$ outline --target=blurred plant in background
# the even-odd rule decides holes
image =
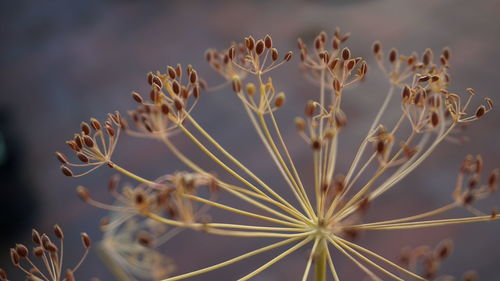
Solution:
[[[499,219],[495,210],[484,213],[472,205],[478,200],[490,196],[497,188],[498,170],[493,170],[482,184],[483,161],[480,156],[467,156],[461,166],[450,204],[408,217],[397,217],[391,220],[363,223],[363,218],[370,209],[371,202],[389,190],[415,169],[445,140],[458,141],[462,125],[471,123],[481,118],[493,108],[493,101],[485,97],[485,104],[470,110],[475,91],[467,88],[466,96],[448,92],[450,51],[445,48],[438,59],[429,48],[419,58],[417,54],[401,55],[395,48],[384,54],[380,42],[374,42],[373,50],[378,65],[389,81],[390,88],[366,135],[362,140],[349,169],[344,172],[336,167],[339,150],[339,135],[346,126],[349,113],[342,110],[343,91],[363,81],[369,67],[364,59],[353,56],[348,47],[343,47],[350,35],[337,29],[330,40],[324,31],[316,37],[311,50],[302,40],[298,41],[302,70],[306,78],[319,87],[319,97],[306,103],[304,116],[294,119],[298,132],[312,152],[313,183],[305,183],[288,149],[277,121],[276,112],[284,106],[285,94],[277,90],[269,74],[292,59],[292,51],[281,56],[270,36],[257,40],[248,36],[241,45],[234,43],[225,51],[207,50],[206,58],[211,67],[227,81],[220,86],[210,88],[192,66],[168,66],[165,72],[148,73],[147,81],[151,88],[148,99],[133,91],[132,97],[140,105],[128,113],[130,120],[118,112],[110,114],[104,124],[94,118],[82,123],[79,132],[67,143],[80,162],[74,164],[64,154],[56,152],[65,176],[80,177],[102,166],[107,166],[140,183],[136,186],[126,185],[120,188],[116,177],[111,178],[108,189],[116,202],[109,204],[95,199],[86,187],[77,187],[78,196],[89,204],[112,212],[111,218],[103,220],[102,226],[105,233],[100,249],[105,259],[120,279],[175,280],[186,279],[228,266],[250,257],[294,243],[291,247],[252,271],[234,279],[248,280],[299,249],[309,247],[310,251],[303,273],[297,272],[297,280],[344,280],[348,277],[336,265],[331,253],[338,252],[354,263],[371,280],[435,280],[440,264],[451,253],[451,242],[445,240],[433,250],[425,247],[405,251],[398,263],[354,242],[360,231],[415,229]],[[225,149],[196,121],[191,112],[202,97],[202,91],[213,91],[225,85],[231,85],[262,142],[283,178],[288,190],[268,184]],[[157,247],[185,228],[215,235],[275,239],[280,241],[205,268],[173,277],[174,263],[157,251]],[[148,180],[124,168],[111,159],[122,131],[133,137],[150,138],[161,142],[192,171],[171,173],[154,180]],[[233,184],[222,180],[184,154],[170,138],[176,134],[185,136],[239,183]],[[252,225],[214,221],[207,213],[208,206],[255,219],[256,223]],[[473,213],[471,217],[438,219],[434,218],[460,206]],[[243,208],[234,202],[222,203],[216,201],[219,192],[227,192],[254,209]],[[387,109],[402,111],[399,120],[390,126],[380,122]],[[393,109],[388,105],[397,91],[401,92],[401,107]],[[467,272],[463,280],[474,280],[474,274]],[[286,192],[294,196],[295,202],[286,199]],[[362,182],[362,175],[370,175],[368,182]],[[437,280],[450,280],[445,276]],[[74,169],[84,170],[75,174]]]

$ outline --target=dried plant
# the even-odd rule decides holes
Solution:
[[[31,281],[75,281],[74,272],[76,272],[85,259],[91,246],[91,240],[87,233],[82,233],[81,237],[84,253],[79,261],[74,267],[64,270],[63,266],[64,248],[64,234],[62,228],[58,225],[54,225],[54,234],[59,242],[59,248],[45,233],[41,234],[35,229],[32,230],[32,240],[34,247],[32,251],[37,260],[31,260],[29,248],[22,244],[16,244],[15,248],[10,248],[10,255],[12,264],[26,274],[26,280]],[[5,271],[0,268],[0,280],[5,281],[9,280]]]
[[[467,156],[461,166],[451,203],[440,208],[407,217],[364,223],[362,219],[372,201],[396,187],[399,182],[418,167],[444,140],[457,141],[462,125],[473,123],[494,108],[491,99],[485,97],[485,104],[470,110],[475,91],[469,88],[464,95],[448,91],[450,51],[446,48],[438,58],[428,48],[419,59],[416,53],[406,56],[393,49],[385,54],[379,42],[374,43],[373,50],[377,64],[389,81],[389,91],[360,145],[348,170],[340,171],[337,167],[339,135],[347,124],[348,113],[342,111],[342,98],[349,98],[348,89],[364,80],[368,68],[365,60],[355,56],[343,45],[350,35],[336,30],[331,40],[323,31],[314,40],[312,48],[299,39],[301,68],[306,78],[319,87],[319,97],[306,103],[304,117],[295,118],[297,130],[312,152],[314,183],[305,183],[288,149],[277,121],[276,113],[285,104],[285,94],[277,90],[269,74],[292,59],[292,51],[281,57],[270,36],[257,40],[248,36],[241,45],[234,43],[225,51],[207,50],[206,58],[211,67],[230,84],[261,141],[285,181],[289,191],[267,183],[217,142],[195,119],[191,113],[204,89],[213,90],[221,87],[209,88],[191,65],[183,71],[181,65],[167,67],[166,72],[147,73],[147,81],[151,88],[148,100],[135,91],[131,96],[140,105],[128,113],[130,121],[117,112],[110,114],[103,125],[95,119],[82,123],[80,131],[67,143],[80,161],[79,165],[71,162],[63,154],[57,153],[62,172],[67,176],[78,177],[105,165],[141,183],[136,187],[117,188],[113,183],[110,191],[121,204],[108,204],[94,199],[85,187],[78,188],[79,196],[91,205],[121,213],[119,225],[125,225],[127,219],[139,215],[172,227],[187,228],[215,235],[280,239],[267,246],[199,270],[164,279],[168,281],[185,279],[228,266],[258,254],[293,244],[252,272],[233,279],[248,280],[299,249],[309,247],[311,251],[303,273],[297,279],[323,281],[330,277],[337,281],[341,279],[331,253],[338,250],[372,280],[428,280],[434,276],[434,265],[447,255],[445,245],[437,249],[437,258],[432,250],[417,257],[427,259],[429,269],[420,275],[412,265],[414,257],[409,258],[407,267],[353,242],[360,231],[372,231],[412,229],[497,220],[496,211],[486,214],[472,206],[477,201],[496,191],[498,170],[491,172],[486,183],[480,184],[483,162],[480,156]],[[192,171],[178,172],[153,180],[143,178],[117,164],[112,158],[121,130],[130,136],[150,138],[161,142]],[[216,177],[181,151],[171,139],[181,133],[240,184],[235,185]],[[205,214],[207,206],[261,221],[253,225],[213,222]],[[237,203],[220,204],[215,199],[218,192],[227,192],[237,199],[254,206],[253,211],[239,208]],[[438,219],[432,218],[463,206],[472,213],[470,217]],[[401,110],[400,119],[393,125],[384,125],[380,121],[387,110]],[[401,93],[400,107],[390,108],[390,101],[397,92]],[[115,228],[115,238],[124,235],[130,240],[130,230]],[[286,200],[286,192],[291,192],[296,201]],[[76,168],[86,169],[78,175],[72,171]],[[121,248],[111,246],[111,251],[119,252]]]

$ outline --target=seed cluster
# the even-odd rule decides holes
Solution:
[[[40,234],[37,230],[32,229],[32,238],[33,248],[31,253],[36,259],[32,260],[28,247],[22,244],[18,244],[13,248],[10,249],[10,255],[12,264],[26,274],[26,280],[33,281],[75,281],[74,272],[78,269],[86,257],[91,246],[91,241],[89,236],[85,233],[81,233],[81,239],[84,252],[79,262],[74,267],[63,270],[63,246],[64,234],[62,229],[59,225],[55,225],[53,233],[59,243],[55,242],[45,233]],[[5,281],[9,280],[5,271],[0,268],[0,280]]]

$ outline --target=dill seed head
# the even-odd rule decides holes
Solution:
[[[271,73],[292,59],[292,51],[285,52],[282,61],[270,35],[258,40],[250,36],[220,51],[209,49],[204,55],[211,68],[221,75],[227,85],[234,91],[257,134],[283,177],[290,194],[284,194],[280,186],[269,185],[217,142],[198,122],[192,111],[200,96],[200,90],[220,88],[209,87],[192,66],[168,66],[164,74],[159,71],[147,73],[149,100],[134,92],[132,96],[137,103],[136,108],[128,112],[130,125],[118,112],[110,113],[102,125],[95,119],[81,123],[79,131],[66,143],[81,162],[73,164],[63,153],[55,153],[66,176],[79,177],[105,165],[140,183],[120,187],[117,177],[110,180],[108,190],[118,203],[110,204],[91,198],[87,188],[77,187],[77,193],[87,204],[114,211],[102,223],[107,250],[129,272],[146,272],[143,279],[162,280],[179,280],[220,268],[253,255],[290,244],[295,244],[264,265],[241,278],[246,281],[291,253],[308,245],[312,248],[302,280],[307,280],[310,269],[321,270],[329,268],[332,274],[337,275],[330,255],[337,250],[351,259],[361,258],[362,262],[355,264],[373,279],[423,280],[436,277],[442,261],[450,256],[453,249],[452,241],[444,241],[435,247],[424,246],[406,250],[401,256],[403,267],[355,243],[354,239],[364,232],[422,228],[452,224],[497,220],[496,210],[487,216],[471,204],[490,195],[497,187],[498,169],[490,173],[487,183],[482,183],[481,176],[485,164],[480,156],[467,156],[460,167],[451,203],[443,207],[407,217],[397,217],[386,221],[363,222],[372,202],[390,190],[422,163],[445,139],[462,140],[459,128],[485,116],[494,106],[489,98],[475,110],[468,108],[475,91],[467,88],[466,93],[450,93],[450,51],[445,48],[435,61],[432,50],[426,49],[420,58],[416,52],[401,55],[395,47],[385,53],[377,40],[372,47],[378,66],[386,78],[389,89],[380,109],[376,113],[349,166],[337,165],[337,159],[343,156],[344,148],[338,145],[351,112],[344,112],[343,100],[349,97],[346,90],[364,81],[368,67],[366,60],[353,54],[345,44],[350,35],[337,29],[331,37],[321,31],[309,45],[299,38],[300,70],[319,90],[319,94],[307,102],[302,115],[294,120],[299,135],[312,150],[311,183],[302,179],[304,172],[296,167],[275,112],[285,108],[285,94],[273,80]],[[152,267],[161,232],[152,223],[226,236],[279,238],[279,242],[216,265],[172,278],[155,276],[151,278]],[[131,136],[143,137],[161,142],[193,172],[174,172],[149,181],[111,161],[121,129]],[[231,184],[210,174],[212,167],[206,168],[192,159],[172,140],[175,134],[183,135],[237,181]],[[213,222],[205,207],[215,208],[263,221],[272,225]],[[39,257],[46,256],[57,259],[60,249],[43,233],[33,253]],[[241,210],[238,204],[216,203],[218,194],[228,192],[260,211]],[[471,217],[435,219],[446,211],[462,206],[473,213]],[[386,126],[384,114],[391,110],[399,111],[400,119],[395,125]],[[12,255],[14,261],[29,255],[17,246]],[[375,266],[384,276],[379,278],[367,267],[361,265],[365,262]],[[87,234],[82,234],[82,243],[87,253],[91,242]],[[394,107],[392,94],[401,89],[400,103]],[[81,167],[89,169],[79,175],[72,172]],[[54,234],[62,241],[62,232],[55,227]],[[389,271],[395,268],[401,276]]]

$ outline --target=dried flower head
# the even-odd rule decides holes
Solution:
[[[185,80],[180,65],[167,68],[167,74],[149,73],[147,79],[151,87],[150,102],[133,92],[133,99],[140,104],[138,109],[129,113],[135,129],[126,126],[123,118],[115,116],[117,126],[126,128],[131,136],[150,137],[160,141],[193,172],[177,172],[152,181],[141,177],[111,161],[107,154],[96,157],[97,141],[90,134],[91,126],[82,126],[82,133],[73,139],[70,146],[78,154],[83,148],[90,163],[106,163],[117,171],[139,182],[138,186],[118,190],[116,181],[112,181],[109,189],[120,205],[109,205],[93,199],[87,189],[79,188],[78,195],[91,205],[134,216],[138,214],[173,227],[188,228],[215,235],[280,239],[271,244],[206,268],[168,278],[163,281],[182,280],[230,265],[261,253],[293,244],[272,259],[238,279],[242,281],[252,278],[292,253],[307,246],[312,248],[301,279],[306,281],[314,270],[315,281],[326,281],[328,271],[334,281],[341,280],[331,253],[336,250],[351,261],[372,280],[428,280],[436,274],[441,262],[451,254],[452,246],[448,240],[433,249],[426,247],[407,253],[403,266],[353,241],[360,232],[412,229],[497,220],[496,211],[486,214],[472,206],[476,200],[486,197],[497,189],[498,169],[491,173],[486,184],[481,184],[480,175],[485,166],[480,157],[467,156],[461,167],[451,203],[435,210],[427,210],[412,216],[365,223],[363,219],[372,202],[396,187],[399,182],[424,162],[444,140],[452,140],[460,127],[484,117],[494,107],[491,99],[486,98],[485,103],[474,110],[469,108],[476,93],[468,88],[465,100],[458,94],[448,92],[450,49],[444,49],[438,61],[430,49],[425,50],[420,59],[415,53],[405,57],[393,47],[386,55],[380,42],[374,43],[373,50],[378,65],[389,81],[389,90],[347,170],[341,170],[336,163],[339,157],[339,136],[347,125],[348,115],[341,107],[349,86],[363,81],[367,73],[367,62],[344,46],[349,36],[337,29],[331,39],[323,31],[316,37],[310,51],[305,42],[299,39],[301,69],[308,80],[319,86],[319,96],[306,104],[303,117],[295,118],[296,128],[312,153],[313,182],[303,182],[303,172],[298,169],[283,137],[275,112],[284,108],[285,93],[279,91],[270,76],[271,71],[291,60],[292,52],[287,52],[281,60],[271,36],[260,39],[246,37],[241,44],[234,43],[222,54],[210,49],[206,55],[209,63],[231,86],[255,130],[294,199],[289,201],[282,186],[270,185],[224,148],[191,116],[191,109],[199,98],[200,78],[195,70],[188,66]],[[169,138],[174,130],[188,139],[219,166],[239,183],[231,184],[213,176],[185,154]],[[233,214],[254,219],[262,223],[247,224],[216,222],[200,217],[207,207],[217,208]],[[228,204],[215,202],[216,191],[225,192],[255,208],[249,209],[232,202]],[[458,207],[464,207],[473,214],[467,217],[434,218]],[[389,109],[401,111],[399,119],[393,124],[382,123],[383,114]],[[390,101],[399,90],[401,107],[390,108]],[[141,232],[139,240],[144,246],[152,243],[151,235]],[[410,265],[418,261],[423,261],[424,271],[420,273]],[[66,156],[58,153],[59,160],[69,166]],[[73,175],[66,165],[62,172]]]
[[[32,238],[34,246],[31,254],[35,259],[30,258],[30,252],[26,246],[22,244],[18,244],[13,248],[11,248],[10,253],[12,264],[26,274],[26,279],[33,281],[75,281],[73,273],[76,272],[85,259],[89,251],[90,245],[90,237],[85,233],[81,233],[84,252],[79,262],[71,268],[63,270],[63,258],[64,236],[62,228],[58,225],[54,225],[54,232],[57,241],[52,241],[46,233],[41,234],[35,229],[32,230]],[[5,281],[9,280],[5,271],[0,268],[0,280]]]

